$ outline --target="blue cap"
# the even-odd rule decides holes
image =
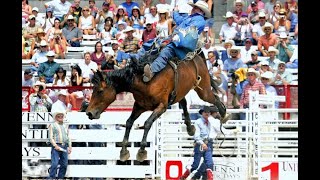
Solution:
[[[48,7],[46,10],[46,12],[53,12],[53,8],[52,7]]]

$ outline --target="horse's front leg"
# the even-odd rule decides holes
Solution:
[[[152,126],[153,122],[159,118],[166,110],[167,109],[165,105],[161,104],[153,111],[153,112],[150,116],[145,122],[144,125],[144,132],[140,147],[140,148],[136,156],[136,159],[140,162],[144,161],[147,157],[147,152],[145,149],[145,148],[147,145],[146,139],[149,131]]]
[[[195,128],[194,125],[191,125],[191,122],[189,114],[187,110],[187,102],[185,98],[183,98],[179,103],[181,106],[183,110],[185,119],[184,123],[186,124],[187,128],[188,135],[193,136],[195,132]]]
[[[145,112],[145,109],[141,107],[136,103],[134,103],[133,109],[131,114],[127,121],[126,122],[126,128],[124,138],[122,142],[122,148],[120,152],[120,159],[121,161],[125,161],[129,159],[130,155],[129,150],[128,152],[127,147],[129,143],[128,141],[130,132],[133,124],[136,119],[144,112]]]

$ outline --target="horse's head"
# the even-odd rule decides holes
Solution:
[[[93,87],[93,92],[90,100],[89,105],[86,111],[86,113],[89,119],[99,119],[102,112],[116,99],[116,91],[113,86],[107,84],[106,80],[105,82],[105,76],[107,76],[99,71],[97,71],[94,75],[92,79]]]

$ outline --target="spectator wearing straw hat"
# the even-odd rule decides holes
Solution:
[[[274,87],[270,85],[273,80],[273,79],[274,76],[272,72],[268,71],[267,71],[261,74],[261,81],[264,85],[266,90],[266,94],[268,95],[272,95],[276,96],[278,95],[276,89]],[[279,108],[279,103],[277,100],[275,103],[275,107],[276,109]]]
[[[44,76],[46,78],[46,82],[48,83],[52,83],[54,78],[54,75],[56,71],[60,66],[59,64],[54,61],[55,55],[56,54],[52,51],[49,51],[46,55],[48,60],[40,64],[38,71],[38,75],[40,76]]]
[[[234,39],[235,36],[237,32],[236,29],[236,25],[237,25],[234,21],[234,14],[232,14],[229,10],[224,17],[226,18],[227,23],[223,24],[221,27],[219,34],[219,39],[220,43],[221,43],[228,40]]]
[[[292,73],[286,70],[286,63],[281,61],[278,65],[278,69],[277,70],[274,74],[274,78],[271,84],[274,85],[289,85],[292,81]]]
[[[270,70],[271,72],[275,72],[278,68],[278,64],[280,63],[280,60],[276,57],[279,53],[279,51],[275,48],[272,46],[270,46],[268,50],[269,59],[268,57],[266,60],[269,64]]]
[[[263,25],[264,26],[266,22],[266,14],[262,11],[260,11],[258,17],[259,15],[259,22],[254,24],[253,26],[252,33],[253,41],[253,45],[257,45],[259,38],[260,37],[265,34],[263,30],[262,29]]]
[[[67,46],[78,47],[80,47],[80,42],[83,38],[83,34],[81,29],[75,26],[74,19],[75,18],[71,15],[68,15],[67,19],[68,25],[62,29],[62,32],[65,37],[67,41]]]
[[[285,32],[281,32],[279,37],[280,39],[275,46],[279,53],[277,56],[280,60],[286,63],[289,62],[291,57],[292,57],[294,49],[289,43],[287,34]]]
[[[58,109],[52,112],[53,116],[54,122],[49,125],[49,140],[51,144],[51,164],[49,173],[49,177],[55,179],[64,179],[66,174],[68,163],[68,154],[72,153],[72,148],[71,139],[69,136],[69,132],[67,128],[65,127],[64,122],[63,122],[66,116],[66,112],[62,109]],[[58,168],[59,164],[60,166],[58,170]]]
[[[45,40],[41,40],[40,45],[40,49],[38,49],[32,57],[30,64],[31,64],[31,67],[30,67],[32,71],[38,71],[38,70],[40,63],[42,63],[48,60],[46,54],[47,56],[48,49],[48,45],[46,41]]]
[[[240,99],[240,109],[247,108],[249,108],[249,91],[258,91],[260,95],[261,94],[266,94],[266,91],[265,86],[257,79],[260,77],[260,73],[254,69],[253,68],[249,68],[246,75],[247,76],[248,84],[246,84],[243,88],[243,92]],[[241,120],[245,120],[245,113],[240,113],[240,118]]]
[[[258,49],[262,55],[263,56],[268,56],[267,50],[268,50],[270,46],[275,46],[278,42],[277,37],[273,32],[273,25],[271,23],[267,22],[266,22],[262,29],[265,33],[265,35],[260,36],[258,42]]]
[[[260,71],[259,69],[260,74],[264,73],[268,71],[273,72],[269,69],[271,69],[269,65],[269,62],[265,60],[262,60],[260,63]]]
[[[235,71],[239,68],[244,67],[245,65],[242,60],[238,56],[240,52],[240,47],[236,46],[232,46],[229,50],[229,55],[230,53],[231,58],[229,58],[224,61],[223,70],[224,71],[228,74],[228,73],[231,69]]]

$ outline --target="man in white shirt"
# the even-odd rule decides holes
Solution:
[[[63,15],[67,14],[71,6],[71,3],[69,1],[63,0],[54,0],[50,1],[44,4],[46,10],[49,6],[51,7],[55,10],[53,12],[54,17],[59,18],[61,21],[61,19],[63,16]]]
[[[219,40],[221,44],[224,41],[235,39],[234,38],[237,32],[236,29],[235,30],[237,24],[234,21],[234,14],[233,14],[229,11],[228,11],[225,16],[227,23],[223,24],[221,27],[219,35]]]
[[[66,101],[68,94],[67,90],[64,89],[60,90],[57,94],[57,96],[58,98],[56,102],[52,104],[52,107],[51,112],[63,112],[67,113],[67,112],[71,111],[72,105]]]
[[[90,84],[90,81],[93,76],[94,72],[92,71],[96,71],[98,68],[98,66],[96,62],[92,61],[91,60],[90,52],[85,52],[84,57],[84,61],[83,61],[78,64],[82,71],[83,83],[84,86]]]
[[[146,22],[152,22],[152,24],[159,21],[159,16],[157,12],[157,8],[155,6],[151,6],[150,9],[150,13],[144,15],[144,16],[146,20]]]
[[[258,16],[259,18],[259,22],[254,24],[253,26],[252,33],[253,41],[253,45],[257,45],[257,44],[259,37],[264,35],[265,34],[263,30],[262,31],[262,26],[264,26],[266,22],[266,14],[262,11],[260,11]]]
[[[173,8],[177,6],[178,6],[179,14],[184,17],[186,17],[190,14],[191,14],[192,7],[188,4],[189,0],[172,0],[171,3],[171,7]],[[172,9],[169,11],[172,12]]]

